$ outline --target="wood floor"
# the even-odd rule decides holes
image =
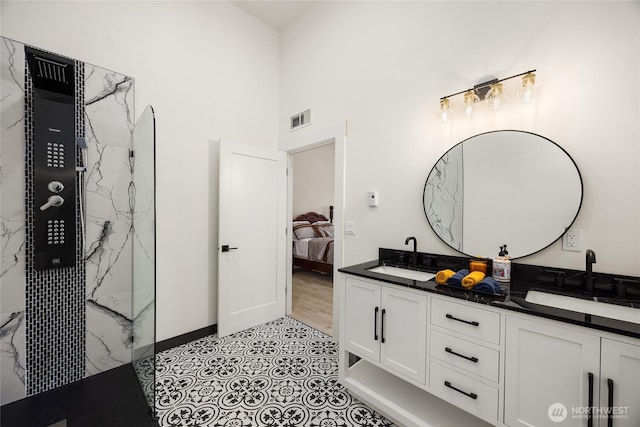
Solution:
[[[291,317],[314,328],[319,330],[332,337],[333,325],[333,285],[332,278],[328,275],[301,269],[296,269],[292,277],[292,310]]]

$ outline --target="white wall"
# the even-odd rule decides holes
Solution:
[[[640,2],[322,2],[313,6],[281,34],[281,82],[279,123],[281,135],[287,131],[287,116],[311,104],[314,114],[313,128],[348,119],[349,133],[346,148],[346,188],[345,221],[356,221],[357,236],[345,236],[345,264],[375,259],[378,247],[404,248],[403,241],[407,236],[416,235],[420,251],[455,254],[433,234],[422,211],[422,192],[425,179],[440,155],[454,144],[474,134],[497,129],[519,129],[538,133],[558,143],[571,154],[581,171],[584,182],[584,200],[575,227],[583,230],[583,252],[562,252],[560,242],[521,262],[579,269],[584,268],[584,250],[591,247],[598,255],[594,270],[640,276],[640,154],[639,150]],[[513,105],[496,114],[482,114],[469,120],[457,119],[443,125],[437,114],[439,98],[486,80],[485,76],[505,77],[536,68],[542,85],[537,104],[530,108]],[[368,190],[379,190],[381,203],[377,208],[368,208],[365,197]]]
[[[136,118],[148,103],[155,107],[157,139],[157,339],[161,340],[210,325],[217,321],[216,247],[217,243],[217,145],[210,141],[219,138],[276,148],[277,143],[278,69],[278,33],[227,2],[105,2],[3,1],[0,7],[0,35],[127,74],[136,79]]]
[[[293,178],[293,198],[292,207],[293,217],[312,211],[329,217],[329,206],[334,205],[334,144],[328,144],[308,150],[299,152],[292,155]]]

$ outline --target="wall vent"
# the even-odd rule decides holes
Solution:
[[[291,116],[290,123],[290,130],[293,130],[311,123],[311,115],[310,108],[300,113]]]

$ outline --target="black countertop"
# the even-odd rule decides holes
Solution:
[[[498,296],[481,294],[461,288],[452,287],[437,284],[434,279],[427,281],[418,281],[369,271],[369,269],[383,264],[378,260],[367,262],[338,269],[343,273],[437,294],[527,314],[546,318],[636,338],[640,338],[640,324],[633,323],[567,310],[530,303],[525,300],[527,292],[532,289],[538,289],[553,293],[578,297],[578,295],[556,289],[543,283],[523,280],[519,281],[511,279],[509,295]],[[634,294],[624,299],[613,297],[611,299],[613,303],[619,303],[640,309],[640,299],[636,302],[628,298],[637,298]],[[440,269],[419,268],[420,270],[435,273]]]

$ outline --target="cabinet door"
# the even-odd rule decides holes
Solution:
[[[426,312],[427,300],[426,296],[416,294],[393,288],[382,287],[382,307],[384,311],[381,315],[381,362],[388,367],[404,375],[421,383],[425,384],[426,358],[426,329],[427,317]]]
[[[640,426],[640,346],[633,345],[607,339],[602,339],[601,357],[600,396],[600,405],[601,411],[611,411],[613,426],[635,427]],[[600,415],[600,426],[607,426],[609,420],[606,412]]]
[[[348,277],[346,281],[345,292],[345,342],[345,346],[348,351],[376,362],[380,360],[380,322],[381,310],[380,301],[381,289],[380,285],[373,284],[368,282]]]
[[[600,337],[539,322],[508,316],[506,328],[505,381],[505,424],[512,427],[519,426],[539,426],[554,425],[566,416],[561,426],[587,426],[587,419],[580,416],[572,417],[572,408],[579,410],[589,406],[589,373],[593,379],[592,386],[593,406],[598,404],[598,379],[600,355]]]

